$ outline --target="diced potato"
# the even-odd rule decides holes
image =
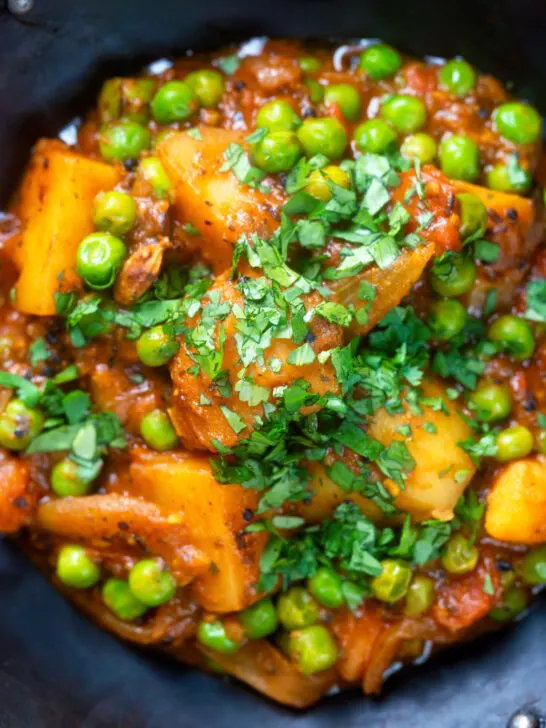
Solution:
[[[532,545],[546,542],[546,459],[539,456],[514,462],[505,466],[497,477],[488,498],[485,525],[486,531],[492,537],[504,542]]]
[[[58,291],[71,291],[81,287],[81,281],[75,270],[77,249],[82,239],[94,229],[92,218],[92,204],[97,192],[113,188],[119,179],[119,173],[115,167],[80,155],[70,150],[61,142],[44,140],[38,144],[29,168],[23,181],[16,209],[21,218],[23,234],[20,248],[16,251],[15,260],[20,268],[20,276],[15,287],[16,294],[15,307],[21,312],[38,315],[55,315],[54,293]]]
[[[408,250],[403,252],[392,265],[385,269],[373,266],[356,276],[348,277],[330,285],[334,292],[334,300],[346,306],[352,305],[358,310],[366,303],[358,296],[361,280],[376,287],[376,296],[368,310],[368,315],[366,323],[361,325],[354,321],[348,330],[351,336],[363,335],[372,330],[381,319],[406,296],[410,293],[412,287],[420,278],[427,264],[434,255],[435,245],[431,243],[425,246],[420,246],[414,250]]]
[[[131,490],[176,517],[180,517],[194,545],[206,554],[210,561],[210,566],[206,574],[197,578],[192,586],[195,598],[204,608],[212,612],[222,613],[240,610],[246,607],[255,597],[253,586],[259,578],[259,558],[265,539],[264,534],[248,534],[242,540],[239,536],[247,524],[243,515],[245,509],[256,509],[258,495],[255,491],[245,489],[238,485],[221,485],[215,480],[207,457],[178,452],[161,454],[143,451],[138,453],[130,469],[133,484]]]
[[[403,414],[391,415],[383,409],[376,411],[367,433],[386,446],[397,440],[405,442],[416,463],[414,470],[407,477],[405,490],[401,490],[393,481],[386,479],[385,485],[395,497],[395,505],[420,520],[432,518],[446,520],[453,518],[453,509],[472,478],[476,469],[470,457],[458,444],[472,435],[470,428],[457,413],[456,408],[448,399],[442,386],[436,382],[429,381],[423,384],[422,389],[425,396],[435,398],[442,397],[450,415],[424,406],[422,415],[413,415],[407,406]],[[411,435],[406,437],[397,431],[403,425],[411,425]],[[431,423],[437,431],[428,433],[425,427],[426,423]]]
[[[254,233],[262,237],[268,237],[279,224],[278,214],[284,197],[279,188],[270,182],[271,190],[268,195],[240,182],[232,171],[219,171],[226,160],[224,153],[231,143],[244,144],[244,135],[233,131],[202,126],[200,130],[202,139],[196,139],[184,131],[169,134],[159,145],[157,152],[175,188],[175,206],[177,217],[181,223],[191,223],[202,235],[204,242],[201,252],[204,258],[218,270],[230,267],[234,245],[243,233]]]

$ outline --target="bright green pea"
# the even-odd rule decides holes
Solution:
[[[123,79],[119,78],[113,78],[107,80],[103,85],[98,98],[98,107],[100,119],[104,123],[109,123],[119,119],[121,114],[122,92],[122,85]]]
[[[400,149],[401,155],[410,160],[416,158],[423,164],[431,163],[437,155],[437,144],[432,136],[424,132],[420,132],[406,137],[403,142]]]
[[[398,52],[391,47],[385,44],[378,44],[369,47],[361,54],[359,64],[361,69],[363,69],[371,79],[376,80],[384,79],[394,75],[400,68],[402,64],[402,60]]]
[[[488,222],[488,214],[487,209],[482,201],[477,196],[470,193],[461,193],[456,196],[459,203],[459,211],[461,223],[459,230],[463,241],[471,237],[481,237],[486,233]]]
[[[526,427],[518,425],[504,429],[497,435],[496,442],[497,448],[496,459],[502,462],[507,462],[516,459],[525,457],[532,451],[534,443],[533,436],[530,430]]]
[[[185,82],[193,92],[201,106],[208,108],[214,108],[218,106],[222,98],[225,88],[224,78],[220,72],[212,69],[204,69],[192,72],[185,77]]]
[[[309,78],[304,80],[304,85],[308,87],[310,99],[313,104],[318,104],[323,100],[324,96],[324,89],[319,82],[314,79]]]
[[[289,171],[296,163],[302,154],[301,146],[295,133],[291,131],[283,130],[279,130],[268,133],[263,139],[252,146],[252,154],[254,161],[259,168],[267,172],[272,174]]]
[[[322,567],[317,570],[315,575],[309,579],[308,584],[309,592],[323,605],[330,608],[337,608],[343,605],[345,601],[342,589],[342,578],[334,571],[326,567]]]
[[[137,175],[145,180],[150,184],[157,199],[165,199],[172,202],[174,198],[174,189],[168,176],[159,158],[157,157],[148,157],[140,162]]]
[[[176,80],[172,80],[161,86],[155,95],[151,103],[151,107],[153,116],[156,121],[161,124],[168,124],[188,119],[198,109],[198,102],[192,90],[188,84],[183,81]]]
[[[444,341],[451,339],[463,330],[467,319],[467,313],[465,308],[457,299],[445,299],[433,302],[429,309],[428,324],[436,339]]]
[[[51,473],[51,487],[54,493],[61,498],[73,496],[83,496],[90,492],[91,488],[92,480],[81,476],[79,465],[69,458],[65,458],[54,466]]]
[[[523,558],[521,565],[521,575],[527,584],[534,586],[546,583],[546,545],[542,545],[530,550]]]
[[[444,568],[450,573],[459,575],[468,573],[474,570],[477,564],[479,557],[479,551],[475,546],[470,544],[469,540],[460,534],[455,534],[448,542],[445,547],[441,557],[441,562]]]
[[[110,233],[118,236],[126,234],[133,226],[135,222],[137,213],[136,201],[128,194],[119,191],[111,190],[113,191],[101,192],[96,196],[94,201],[93,214],[93,220],[96,228],[102,231]]]
[[[238,643],[228,637],[224,626],[220,619],[212,622],[201,621],[198,626],[197,633],[197,639],[203,645],[221,654],[233,654],[237,652],[240,646]]]
[[[285,593],[280,596],[277,603],[277,611],[280,621],[287,630],[302,628],[311,625],[318,620],[319,614],[319,608],[316,601],[307,590],[299,586],[293,586]]]
[[[541,454],[546,455],[546,430],[542,429],[544,430],[539,431],[539,432],[537,436],[537,446],[538,450]]]
[[[472,288],[476,279],[477,271],[475,262],[469,257],[456,254],[449,254],[435,261],[431,269],[429,276],[429,280],[432,287],[435,292],[442,296],[449,297],[456,297],[462,295]]]
[[[160,409],[155,409],[144,416],[140,425],[140,433],[147,445],[151,448],[157,451],[162,452],[173,449],[177,446],[179,441],[170,419],[166,412]]]
[[[123,78],[117,77],[105,82],[100,93],[98,103],[100,119],[102,123],[110,123],[121,118],[133,121],[144,122],[148,119],[147,105],[152,99],[157,83],[155,79],[147,78]]]
[[[278,99],[264,104],[257,114],[256,123],[256,128],[266,128],[270,131],[284,130],[293,131],[301,124],[301,120],[291,105],[286,100]]]
[[[444,139],[441,144],[439,153],[441,168],[444,173],[450,178],[468,181],[473,181],[477,179],[480,173],[479,160],[479,151],[475,142],[469,137],[462,135],[453,135]]]
[[[334,159],[340,157],[343,153],[347,145],[348,138],[345,128],[339,120],[333,118],[326,117],[322,118],[311,118],[304,120],[297,132],[298,138],[303,147],[305,154],[310,157],[314,156],[318,154],[323,154],[330,159]]]
[[[371,119],[364,122],[357,127],[354,133],[354,138],[357,146],[360,151],[376,154],[382,154],[397,141],[397,135],[394,129],[385,121],[381,119]]]
[[[338,648],[329,630],[322,625],[314,625],[291,632],[288,644],[288,650],[290,657],[297,665],[299,670],[305,675],[311,675],[325,670],[333,666],[338,658]]]
[[[493,609],[489,613],[489,617],[495,621],[502,622],[510,621],[519,615],[527,608],[529,601],[528,593],[523,587],[513,587],[507,591],[503,596],[503,601],[501,606]]]
[[[76,268],[78,273],[88,287],[98,290],[105,289],[112,286],[125,258],[127,251],[125,244],[118,237],[105,232],[99,232],[88,235],[78,246]]]
[[[101,573],[99,567],[88,557],[85,549],[79,545],[66,545],[60,549],[57,560],[56,573],[61,582],[67,586],[79,589],[86,589],[91,587],[99,581]]]
[[[486,422],[496,422],[505,418],[509,415],[512,407],[512,400],[510,388],[506,384],[481,383],[475,391],[470,393],[468,399],[468,404],[474,415],[479,421]]]
[[[246,636],[250,639],[260,639],[269,635],[276,631],[278,624],[278,616],[274,604],[270,598],[264,598],[239,613],[238,617],[245,630]]]
[[[508,353],[514,358],[518,360],[524,360],[529,358],[533,355],[535,348],[535,340],[529,323],[524,319],[514,315],[509,314],[501,316],[493,322],[489,328],[487,335],[489,339],[497,344],[500,349]]]
[[[534,142],[540,138],[542,123],[541,117],[535,108],[527,104],[520,102],[509,102],[498,107],[494,113],[493,118],[499,133],[505,138],[517,144],[526,144]]]
[[[421,574],[416,574],[410,583],[406,597],[405,614],[409,616],[417,616],[424,613],[430,608],[434,601],[435,597],[435,589],[434,582],[431,578]]]
[[[0,414],[0,447],[13,451],[21,451],[27,448],[30,443],[40,432],[43,426],[44,420],[43,414],[38,410],[29,407],[19,399],[11,399]]]
[[[300,57],[298,60],[301,70],[305,73],[318,73],[321,69],[321,63],[319,59],[315,57],[310,56],[306,57]]]
[[[138,158],[142,152],[150,147],[151,141],[151,135],[148,129],[138,122],[132,121],[122,121],[103,128],[100,134],[99,145],[101,155],[107,162],[134,160]]]
[[[427,111],[424,102],[418,97],[406,95],[396,95],[388,98],[381,106],[381,116],[401,133],[409,134],[417,131],[425,125],[427,117]]]
[[[441,69],[439,73],[440,80],[443,86],[447,88],[450,92],[461,98],[465,96],[470,90],[474,88],[477,79],[476,74],[472,66],[462,59],[453,59],[445,64]]]
[[[346,119],[353,121],[359,116],[361,109],[361,98],[357,89],[353,86],[349,84],[330,84],[325,88],[324,95],[324,100],[326,104],[337,104]]]
[[[371,581],[371,586],[374,596],[379,600],[386,603],[392,604],[402,599],[407,593],[412,576],[412,571],[409,565],[401,560],[393,559],[386,559],[381,562],[382,569],[382,573]]]
[[[518,166],[514,167],[507,164],[500,164],[496,165],[487,172],[487,185],[490,189],[510,193],[518,193],[522,194],[528,191],[532,183],[532,178],[529,172]]]
[[[174,355],[178,350],[179,344],[163,331],[163,327],[160,325],[145,331],[137,341],[136,345],[138,357],[146,366],[157,367],[165,365]]]
[[[148,607],[156,607],[172,599],[176,591],[176,583],[171,573],[163,569],[159,563],[153,559],[146,559],[138,562],[134,565],[129,574],[128,581],[131,592],[133,596]]]
[[[105,604],[120,620],[127,621],[133,621],[139,618],[147,611],[148,607],[133,596],[127,581],[115,578],[109,578],[102,588],[102,597]]]

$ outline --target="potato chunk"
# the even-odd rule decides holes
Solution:
[[[232,171],[220,171],[226,160],[224,153],[230,144],[243,144],[243,135],[234,131],[204,127],[200,129],[202,139],[196,139],[184,131],[169,134],[158,146],[158,154],[175,188],[175,210],[180,223],[190,223],[202,234],[204,244],[200,254],[219,271],[231,265],[233,246],[243,233],[254,233],[262,237],[269,237],[279,223],[278,218],[283,195],[273,182],[268,182],[271,191],[267,194],[240,182]]]
[[[405,490],[401,490],[395,483],[387,479],[385,485],[395,497],[395,505],[420,520],[432,518],[446,520],[453,518],[453,509],[472,478],[476,469],[471,459],[458,443],[471,436],[471,430],[458,414],[455,407],[445,395],[444,389],[439,383],[430,381],[423,384],[422,389],[425,397],[442,398],[450,414],[424,407],[421,415],[413,415],[406,405],[404,413],[392,416],[382,408],[375,413],[368,431],[369,435],[380,441],[385,446],[396,440],[405,441],[409,451],[417,465],[407,477]],[[403,425],[410,425],[412,434],[406,437],[397,431]]]
[[[258,495],[255,491],[247,490],[238,485],[221,485],[215,479],[207,458],[186,453],[155,453],[143,451],[137,454],[130,471],[133,482],[133,491],[171,514],[171,519],[179,517],[193,544],[209,558],[210,566],[205,574],[196,578],[192,586],[194,596],[200,605],[211,612],[220,613],[240,610],[246,607],[255,596],[253,586],[259,578],[259,559],[264,540],[263,534],[251,534],[238,538],[246,525],[243,512],[256,507]]]
[[[546,460],[540,457],[517,461],[506,465],[498,476],[488,497],[485,524],[486,531],[491,537],[506,542],[532,545],[546,542]]]
[[[16,210],[22,220],[22,243],[15,255],[15,261],[20,269],[20,276],[16,284],[15,309],[25,313],[39,315],[55,315],[54,293],[58,291],[68,291],[80,288],[81,281],[75,270],[77,249],[82,239],[94,230],[92,218],[92,204],[97,192],[113,188],[119,179],[119,172],[115,167],[77,154],[58,141],[43,141],[38,144],[29,168],[23,181]]]

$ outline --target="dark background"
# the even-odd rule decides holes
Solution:
[[[238,685],[216,679],[137,651],[98,631],[60,598],[9,543],[0,541],[0,728],[286,728],[327,728],[342,723],[347,728],[502,728],[514,710],[527,705],[546,714],[546,612],[543,600],[527,620],[505,631],[450,651],[426,664],[390,679],[381,699],[365,699],[355,692],[327,699],[316,709],[300,714],[276,706]],[[410,53],[448,56],[462,54],[482,69],[494,73],[546,112],[546,9],[543,0],[405,0],[167,0],[35,0],[35,7],[24,16],[13,17],[0,0],[0,204],[4,204],[13,190],[31,146],[39,135],[53,134],[87,105],[105,77],[135,70],[145,61],[189,48],[210,48],[256,35],[325,37],[380,37]]]

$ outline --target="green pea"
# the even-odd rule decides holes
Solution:
[[[448,542],[445,547],[441,557],[441,562],[444,568],[450,573],[459,575],[468,573],[474,570],[477,564],[479,557],[479,551],[475,546],[470,544],[469,540],[460,534],[455,534]]]
[[[147,445],[154,450],[161,452],[174,449],[178,444],[178,438],[170,419],[166,412],[160,409],[155,409],[144,416],[140,425],[140,433]]]
[[[412,571],[409,565],[401,560],[393,559],[386,559],[381,562],[382,569],[382,573],[371,581],[371,586],[374,596],[380,601],[392,604],[402,599],[407,593],[412,576]]]
[[[503,137],[517,144],[526,144],[534,142],[540,138],[542,123],[541,117],[535,108],[527,104],[520,102],[509,102],[498,107],[494,113],[493,118],[497,129]]]
[[[522,194],[528,191],[532,183],[532,178],[529,172],[518,166],[515,168],[509,165],[500,163],[496,165],[487,172],[487,186],[494,190],[510,193],[518,193]]]
[[[256,118],[256,128],[266,128],[270,131],[284,130],[293,131],[302,123],[298,115],[291,105],[285,100],[273,100],[265,104],[259,111]]]
[[[310,56],[306,57],[300,57],[298,60],[301,70],[305,73],[318,73],[321,69],[321,63],[319,59],[315,57]]]
[[[139,177],[145,180],[151,185],[154,194],[157,199],[165,199],[172,202],[174,198],[174,190],[170,180],[159,158],[157,157],[148,157],[140,162],[138,173]]]
[[[311,118],[304,120],[297,133],[299,140],[303,147],[305,154],[310,157],[314,156],[318,154],[323,154],[330,159],[334,159],[340,157],[343,153],[347,145],[348,140],[345,128],[341,122],[337,119],[327,117],[323,118]]]
[[[246,636],[250,639],[260,639],[269,635],[276,631],[278,624],[278,616],[274,604],[270,598],[264,598],[239,613],[238,617],[245,630]]]
[[[283,130],[279,130],[268,133],[263,139],[252,146],[252,154],[254,161],[258,167],[267,172],[272,174],[289,171],[295,165],[302,153],[301,146],[295,133],[291,131]]]
[[[453,135],[444,139],[441,144],[439,153],[441,169],[449,178],[469,181],[473,181],[477,179],[480,173],[479,160],[479,152],[476,143],[469,137],[462,135]]]
[[[289,630],[301,628],[311,625],[318,620],[319,614],[319,608],[316,601],[307,590],[299,586],[294,586],[279,597],[277,604],[278,617],[285,628]]]
[[[503,596],[503,601],[501,606],[493,609],[489,613],[489,617],[495,621],[502,622],[510,621],[519,615],[527,608],[529,601],[528,593],[523,587],[513,587],[506,592]]]
[[[427,118],[427,111],[424,102],[418,97],[406,95],[396,95],[388,98],[381,106],[381,116],[400,132],[409,134],[417,131],[425,125]]]
[[[145,331],[137,341],[136,345],[138,357],[146,366],[157,367],[165,365],[176,353],[179,347],[179,343],[163,331],[163,327],[160,325]]]
[[[449,297],[456,297],[465,293],[471,289],[475,282],[477,273],[476,264],[470,257],[456,254],[449,254],[435,261],[432,267],[429,275],[429,279],[431,286],[435,292],[442,296]]]
[[[156,607],[172,599],[176,591],[176,583],[171,573],[163,569],[159,563],[153,559],[146,559],[138,562],[134,565],[129,574],[128,581],[131,592],[133,596],[148,607]]]
[[[213,622],[200,621],[197,630],[197,639],[203,645],[219,653],[228,655],[237,652],[240,646],[237,642],[228,637],[224,625],[219,619]]]
[[[305,675],[311,675],[325,670],[333,666],[338,658],[338,648],[329,630],[322,625],[314,625],[291,632],[288,644],[288,650],[290,657],[297,665],[299,670]]]
[[[0,414],[0,447],[13,451],[21,451],[27,448],[31,441],[39,434],[42,429],[44,421],[44,416],[40,411],[29,407],[19,399],[11,399]]]
[[[523,558],[521,565],[521,575],[527,584],[534,586],[546,583],[546,545],[542,545],[530,550]]]
[[[502,462],[507,462],[516,459],[525,457],[532,451],[534,443],[533,436],[530,430],[526,427],[518,425],[504,429],[497,436],[496,440],[497,450],[496,459]]]
[[[323,100],[324,96],[324,89],[319,82],[314,79],[309,78],[304,80],[304,85],[308,87],[310,99],[313,104],[318,104]]]
[[[54,466],[51,473],[51,487],[54,493],[61,498],[73,496],[83,496],[90,492],[93,479],[82,477],[79,465],[69,458],[65,458]]]
[[[381,119],[371,119],[364,122],[357,127],[354,133],[354,138],[357,146],[360,151],[376,154],[382,154],[397,141],[397,135],[393,128],[386,122]]]
[[[185,77],[185,82],[193,92],[201,106],[208,108],[214,108],[218,106],[224,93],[225,87],[224,79],[221,73],[215,70],[209,69],[205,69],[192,72]]]
[[[529,358],[533,355],[535,348],[535,342],[531,328],[526,320],[514,315],[509,314],[501,316],[492,323],[488,331],[488,338],[499,346],[500,349],[508,353],[514,358],[518,360],[524,360]]]
[[[472,66],[462,59],[453,59],[445,64],[441,69],[439,75],[441,83],[446,88],[452,93],[461,98],[465,96],[470,90],[474,88],[477,79],[476,74]]]
[[[102,597],[105,604],[120,620],[127,621],[133,621],[139,618],[147,611],[148,607],[133,596],[127,581],[115,578],[109,578],[102,588]]]
[[[101,573],[99,567],[88,557],[85,549],[79,545],[66,545],[61,548],[58,555],[56,569],[56,573],[60,581],[67,586],[78,589],[86,589],[91,587],[99,581]]]
[[[99,230],[110,233],[114,235],[124,235],[132,228],[135,222],[137,213],[136,201],[128,194],[118,191],[113,190],[106,192],[100,192],[96,197],[94,201],[93,214],[93,220],[95,225]]]
[[[152,99],[157,85],[157,80],[152,78],[137,78],[135,79],[123,79],[122,87],[123,107],[123,116],[135,121],[140,121],[144,123],[148,120],[149,114],[147,106]]]
[[[432,303],[429,309],[428,324],[436,339],[444,341],[451,339],[463,330],[467,319],[467,313],[465,308],[457,299],[444,299]]]
[[[98,98],[98,103],[99,117],[103,123],[109,123],[119,119],[121,115],[122,91],[122,78],[113,78],[107,80],[103,85]]]
[[[348,173],[340,167],[336,165],[328,165],[320,169],[313,170],[309,176],[305,191],[324,202],[326,202],[332,198],[333,194],[328,181],[347,189],[351,186],[351,179]]]
[[[331,84],[326,87],[324,93],[324,100],[326,104],[337,104],[346,119],[353,121],[359,116],[361,109],[361,98],[357,89],[353,85],[342,83],[340,84]]]
[[[409,616],[417,616],[424,613],[430,608],[434,601],[435,597],[435,589],[434,582],[431,578],[421,574],[416,574],[410,583],[406,597],[405,614]]]
[[[538,450],[541,454],[546,455],[546,430],[542,429],[537,436],[537,446]]]
[[[391,47],[385,44],[378,44],[369,47],[361,54],[359,64],[361,69],[363,69],[371,79],[376,80],[384,79],[394,75],[400,68],[402,64],[402,60],[398,52]]]
[[[471,408],[475,417],[482,422],[496,422],[505,418],[510,414],[512,403],[511,392],[509,387],[504,384],[482,383],[478,387],[474,392],[470,393],[468,400],[469,407]]]
[[[482,201],[477,196],[470,193],[461,193],[456,196],[459,203],[459,211],[461,223],[459,230],[463,241],[473,238],[478,238],[483,236],[487,230],[488,222],[488,214],[487,209]]]
[[[410,160],[416,158],[423,164],[431,163],[435,158],[437,154],[437,144],[432,136],[424,132],[420,132],[406,137],[403,142],[400,149],[401,155]]]
[[[198,102],[191,88],[185,82],[177,80],[172,80],[161,86],[155,95],[151,103],[151,107],[153,116],[156,121],[161,124],[168,124],[188,119],[198,109]]]
[[[342,589],[342,578],[334,571],[326,567],[322,567],[317,570],[315,575],[309,579],[308,584],[309,592],[323,605],[330,608],[337,608],[343,605],[345,601]]]
[[[151,141],[151,135],[148,129],[138,122],[132,121],[122,121],[103,128],[100,134],[99,145],[101,155],[107,162],[134,160],[138,158],[142,152],[150,147]]]
[[[77,255],[76,270],[88,287],[98,290],[105,289],[112,286],[125,258],[127,251],[125,244],[117,237],[105,232],[97,232],[89,235],[79,244]]]

